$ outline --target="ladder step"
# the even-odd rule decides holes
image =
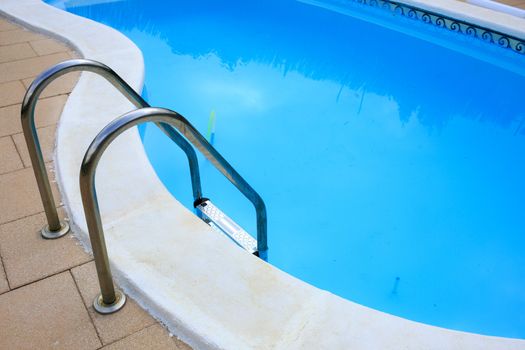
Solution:
[[[257,254],[257,241],[209,200],[206,200],[195,207],[204,215],[204,221],[208,223],[213,228],[226,235],[238,245],[247,251],[253,254]]]

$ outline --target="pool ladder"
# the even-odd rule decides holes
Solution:
[[[204,137],[182,115],[167,109],[153,108],[118,75],[109,67],[99,62],[85,59],[72,59],[57,64],[40,74],[29,87],[22,103],[21,116],[22,128],[48,223],[41,231],[42,237],[48,239],[60,238],[70,231],[68,222],[59,220],[34,121],[36,104],[42,92],[52,81],[65,74],[76,71],[88,71],[102,76],[126,97],[137,109],[124,114],[111,122],[101,130],[87,149],[81,166],[79,180],[83,205],[101,291],[94,301],[94,309],[101,314],[108,314],[120,310],[126,302],[125,294],[114,288],[94,182],[98,163],[105,150],[121,133],[130,128],[148,122],[153,122],[175,143],[185,152],[188,160],[195,208],[199,217],[215,229],[225,234],[238,245],[256,256],[266,259],[267,249],[267,227],[266,208],[263,200],[258,194]],[[257,224],[257,241],[252,237],[202,194],[198,160],[194,147],[202,153],[255,207]]]

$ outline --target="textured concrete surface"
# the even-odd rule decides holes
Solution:
[[[24,168],[20,158],[12,138],[13,137],[8,136],[0,138],[0,174],[7,173]]]
[[[0,349],[42,349],[46,348],[63,349],[97,349],[101,345],[89,316],[82,303],[71,274],[67,271],[62,273],[1,295],[0,296],[0,328],[1,332]]]
[[[1,259],[0,260],[0,294],[2,294],[8,291],[9,291],[9,286],[5,273]]]
[[[78,241],[71,235],[55,240],[43,240],[38,232],[46,223],[20,123],[20,109],[25,90],[42,70],[62,60],[78,56],[69,47],[55,40],[24,29],[0,16],[0,316],[0,349],[98,349],[102,347],[109,349],[189,349],[187,345],[168,333],[160,324],[130,298],[120,313],[104,316],[95,313],[91,304],[98,291],[98,285],[92,257],[81,248]],[[69,93],[78,80],[79,74],[70,74],[58,79],[47,87],[36,107],[36,124],[50,178],[54,180],[52,163],[56,126]],[[60,198],[56,184],[52,184],[58,207]],[[64,217],[64,211],[59,208],[59,216]]]
[[[108,346],[103,348],[106,350],[138,350],[142,349],[157,350],[169,349],[176,350],[192,350],[189,346],[175,339],[173,335],[167,333],[167,332],[164,328],[157,324],[156,324],[123,339]]]
[[[42,240],[39,231],[46,223],[45,216],[41,213],[11,222],[0,226],[0,251],[6,272],[9,278],[11,288],[16,288],[69,269],[92,260],[91,256],[86,253],[78,246],[78,242],[73,236],[69,235],[57,240]]]
[[[97,277],[94,262],[91,262],[75,268],[71,270],[86,307],[91,317],[103,344],[108,344],[141,330],[156,323],[156,321],[146,312],[142,309],[132,300],[128,299],[125,307],[119,312],[109,315],[101,315],[95,312],[92,305],[93,300],[99,292]]]

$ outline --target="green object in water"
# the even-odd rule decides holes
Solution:
[[[208,123],[207,136],[207,140],[212,144],[214,143],[215,133],[215,129],[216,115],[215,110],[211,110],[209,119]]]

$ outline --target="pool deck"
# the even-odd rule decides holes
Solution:
[[[161,325],[130,298],[125,308],[120,312],[112,315],[102,316],[94,312],[91,303],[99,289],[92,256],[86,253],[72,234],[53,241],[42,239],[38,232],[46,221],[22,133],[20,122],[20,109],[25,90],[36,75],[51,65],[70,58],[78,57],[77,53],[64,44],[48,37],[25,29],[0,16],[0,316],[0,349],[161,349],[186,350],[191,348],[169,333]],[[69,94],[79,77],[73,74],[61,78],[48,87],[38,105],[36,113],[36,120],[45,159],[52,177],[53,162],[52,158],[57,123]],[[55,198],[59,198],[58,190],[54,187]]]
[[[525,1],[523,0],[499,0],[497,2],[515,7],[523,9],[525,9]]]
[[[86,253],[77,240],[71,235],[52,241],[43,240],[37,231],[46,223],[42,206],[21,132],[20,117],[20,107],[25,90],[35,76],[50,65],[77,56],[76,52],[56,40],[20,27],[0,16],[0,316],[0,349],[191,349],[168,332],[129,297],[127,306],[114,315],[102,316],[94,312],[91,302],[99,289],[92,256]],[[46,90],[37,109],[37,125],[43,148],[44,156],[52,177],[56,126],[63,107],[78,77],[74,75],[61,78]],[[525,1],[501,1],[525,9]],[[370,326],[371,332],[379,321],[375,320]],[[316,341],[325,335],[315,333]],[[59,198],[58,191],[55,185],[55,198]],[[329,323],[319,318],[320,323]],[[443,345],[433,344],[438,348]]]
[[[495,2],[507,5],[522,9],[525,9],[525,0],[499,0]],[[458,1],[464,2],[468,2],[468,0],[460,0]]]

